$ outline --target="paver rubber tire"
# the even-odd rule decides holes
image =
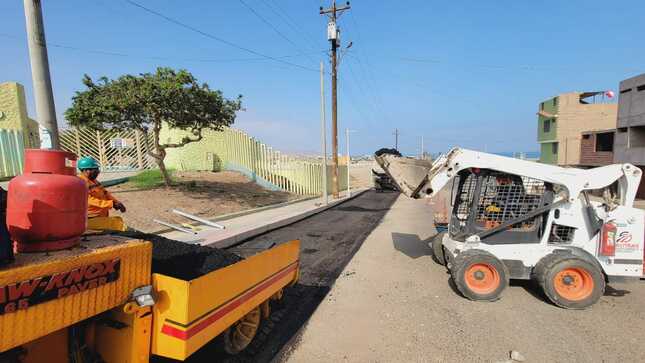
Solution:
[[[542,259],[535,267],[535,275],[538,282],[545,294],[553,304],[566,309],[584,309],[596,303],[604,293],[606,285],[604,275],[598,266],[584,258],[569,255],[565,256],[550,254]]]
[[[251,343],[258,333],[262,319],[262,314],[259,306],[252,310],[226,330],[223,334],[223,350],[230,355],[235,355],[246,349]]]
[[[502,293],[507,287],[509,283],[509,273],[504,263],[493,255],[485,251],[473,249],[459,253],[455,258],[450,270],[453,282],[461,294],[468,299],[475,301],[495,301],[499,299]]]
[[[433,254],[433,257],[436,262],[441,265],[446,265],[446,261],[443,247],[442,242],[444,236],[447,232],[441,232],[434,236],[430,242]]]

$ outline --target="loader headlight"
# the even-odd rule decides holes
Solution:
[[[133,291],[131,295],[133,300],[137,303],[138,306],[143,307],[151,306],[155,304],[153,293],[153,289],[152,285],[142,286],[137,288]]]

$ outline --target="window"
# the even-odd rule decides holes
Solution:
[[[553,106],[557,106],[558,102],[558,97],[555,97],[553,100]]]
[[[620,90],[620,94],[624,94],[632,91],[632,89],[630,88],[626,88],[628,89]]]
[[[614,132],[607,132],[603,133],[597,133],[596,135],[595,152],[613,152],[614,136]]]
[[[635,127],[630,127],[628,137],[628,148],[636,148],[645,147],[645,126],[639,126]]]
[[[543,102],[541,103],[540,104],[540,110],[544,110],[544,102]]]
[[[592,135],[588,134],[583,134],[582,137],[585,141],[586,140],[590,139],[590,136]]]
[[[545,133],[549,133],[551,129],[551,120],[547,119],[548,120],[544,120],[543,125],[543,132]]]
[[[551,144],[552,146],[552,152],[553,154],[557,154],[558,152],[558,143],[553,143]]]
[[[622,127],[617,129],[619,133],[626,133],[628,129],[627,127]]]
[[[637,91],[645,91],[645,84],[641,85],[637,87]]]

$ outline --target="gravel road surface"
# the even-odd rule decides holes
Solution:
[[[432,210],[423,202],[400,197],[378,227],[369,236],[333,286],[287,354],[282,357],[294,362],[509,362],[509,351],[516,350],[530,362],[644,362],[645,355],[645,281],[610,285],[598,304],[584,311],[563,310],[547,302],[538,288],[529,282],[512,282],[500,301],[490,303],[469,301],[459,295],[451,286],[446,270],[432,261],[426,240],[435,233],[431,224]]]

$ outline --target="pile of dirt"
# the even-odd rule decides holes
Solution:
[[[120,232],[119,234],[138,239],[150,241],[153,245],[152,268],[152,272],[157,273],[184,280],[191,280],[215,270],[231,265],[242,260],[240,256],[225,250],[210,247],[184,243],[184,242],[172,240],[158,235],[145,233],[136,231],[129,231],[127,232]]]

